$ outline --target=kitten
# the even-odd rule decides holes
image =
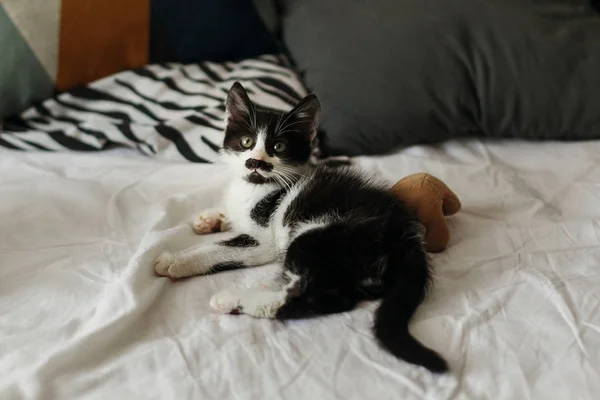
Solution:
[[[227,123],[221,156],[233,171],[223,210],[209,210],[202,213],[192,225],[198,234],[230,230],[236,232],[231,238],[172,254],[164,253],[156,260],[155,269],[158,275],[179,278],[277,262],[282,270],[272,281],[254,288],[225,290],[211,298],[211,306],[222,312],[248,314],[256,317],[286,319],[349,311],[361,300],[383,298],[375,316],[374,333],[381,346],[400,359],[440,372],[447,371],[447,364],[438,354],[422,345],[409,333],[408,324],[416,309],[423,300],[430,282],[430,270],[417,223],[391,191],[348,167],[310,166],[311,144],[317,133],[321,106],[314,95],[307,96],[290,111],[282,113],[258,109],[250,100],[243,86],[235,82],[227,97]]]

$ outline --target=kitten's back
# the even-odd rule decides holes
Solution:
[[[315,167],[302,184],[302,188],[291,204],[284,217],[284,224],[291,225],[303,221],[325,217],[347,220],[352,219],[358,220],[386,218],[394,207],[405,208],[401,201],[393,195],[390,188],[366,174],[351,167],[344,166],[332,167],[321,165]],[[407,221],[410,217],[407,210]]]

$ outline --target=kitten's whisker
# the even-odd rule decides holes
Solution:
[[[293,179],[296,179],[296,176],[300,177],[304,175],[303,174],[293,169],[285,167],[280,167],[279,169],[280,171],[288,176]]]
[[[294,185],[297,180],[285,167],[283,168],[279,168],[278,170],[274,171],[280,178],[286,182],[288,188],[290,189]]]
[[[273,174],[272,177],[277,183],[278,185],[283,186],[281,181],[277,175],[275,174]]]
[[[289,190],[291,189],[291,185],[290,183],[285,177],[281,176],[281,178],[284,182],[286,186],[288,189]]]
[[[285,179],[291,191],[291,187],[296,183],[297,179],[296,179],[292,176],[284,172],[280,172],[283,179]]]
[[[295,185],[296,181],[291,179],[290,178],[281,176],[281,177],[286,183],[290,189]]]
[[[286,116],[282,123],[280,124],[284,126],[280,129],[282,130],[299,123],[301,123],[305,121],[310,120],[310,118],[304,118],[300,117],[295,113],[291,113]],[[293,116],[297,117],[296,118],[296,120],[287,125],[284,124]],[[278,128],[274,131],[278,132]],[[276,133],[277,137],[279,133]],[[280,126],[278,123],[278,127]]]
[[[283,169],[278,169],[277,173],[281,176],[286,178],[288,179],[294,177],[292,176],[291,176],[289,172]]]
[[[280,127],[281,121],[285,112],[283,111],[281,112],[280,113],[276,124],[275,131],[276,132],[278,132]]]
[[[291,114],[288,114],[281,124],[282,125],[284,125],[293,114],[289,113]],[[276,128],[276,132],[278,131]],[[277,136],[277,132],[276,135],[274,136]]]
[[[295,169],[284,165],[283,165],[279,167],[281,168],[280,169],[285,171],[292,172],[299,175],[303,175]]]
[[[281,127],[279,131],[276,131],[276,136],[280,135],[282,131],[284,131],[289,128],[293,126],[305,122],[302,120],[298,120],[291,122],[288,124]]]
[[[253,126],[253,127],[256,132],[257,127],[256,122],[257,113],[256,108],[253,102],[251,102],[252,108]]]
[[[243,121],[245,125],[249,130],[250,131],[252,132],[253,130],[252,126],[250,124],[247,120],[244,119]]]
[[[274,173],[273,176],[274,179],[281,185],[287,188],[288,191],[292,189],[291,188],[288,183],[287,183],[283,177],[276,173]]]
[[[287,186],[288,186],[288,190],[291,190],[291,186],[292,187],[294,183],[295,182],[288,177],[287,176],[283,176],[283,179],[286,180]]]
[[[291,183],[295,183],[295,179],[296,180],[294,176],[287,172],[282,172],[281,174]]]

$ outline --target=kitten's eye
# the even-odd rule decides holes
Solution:
[[[253,146],[254,142],[254,139],[250,136],[245,136],[241,138],[240,143],[242,147],[247,149]]]
[[[273,148],[276,153],[282,153],[284,150],[285,152],[286,147],[285,143],[281,142],[276,142],[278,143],[275,143]]]

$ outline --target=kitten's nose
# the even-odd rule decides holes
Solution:
[[[254,170],[260,169],[268,172],[272,170],[273,169],[273,165],[262,160],[251,158],[245,162],[245,166],[249,169]]]

